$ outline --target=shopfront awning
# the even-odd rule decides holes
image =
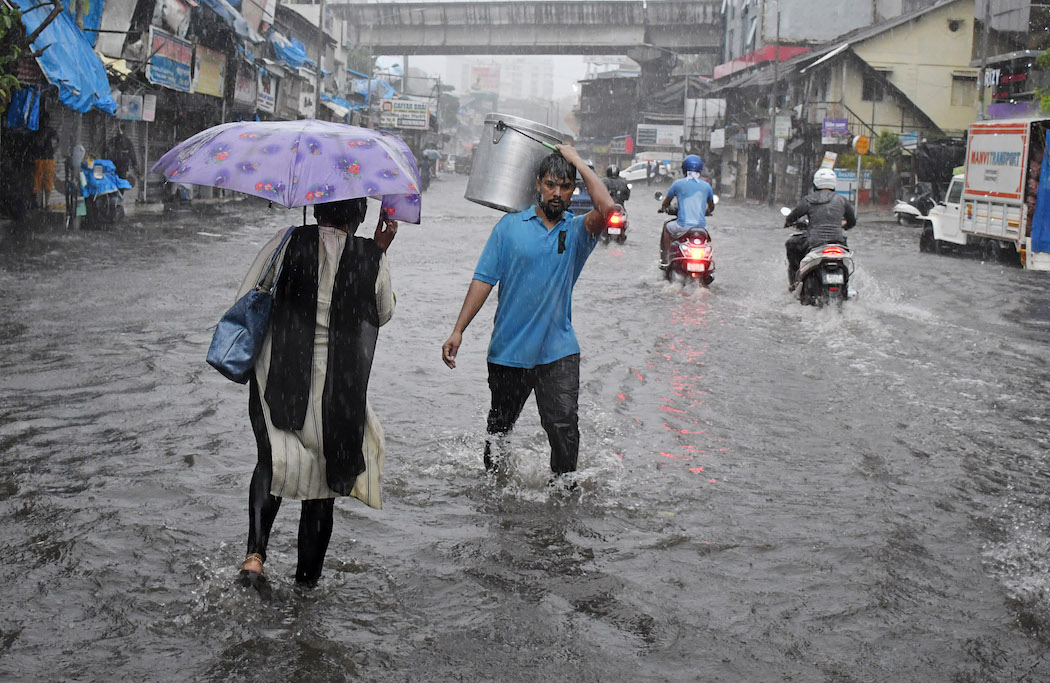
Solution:
[[[330,110],[338,116],[344,118],[350,114],[351,109],[342,106],[330,100],[322,98],[321,104]]]
[[[31,45],[32,50],[43,53],[36,60],[50,83],[58,87],[60,101],[72,110],[83,113],[95,108],[112,115],[118,107],[110,95],[110,88],[105,66],[67,12],[61,12],[43,30]],[[35,0],[12,0],[22,12],[21,18],[28,35],[34,32],[50,14],[51,5],[41,5]]]
[[[237,9],[226,0],[202,0],[203,3],[222,18],[234,31],[241,38],[256,43],[261,43],[265,40]]]

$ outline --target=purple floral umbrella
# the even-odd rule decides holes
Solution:
[[[359,127],[310,119],[291,121],[246,121],[222,124],[203,131],[178,144],[158,160],[151,170],[163,174],[169,181],[217,187],[266,198],[290,208],[362,197],[381,199],[383,214],[393,219],[419,224],[421,211],[420,182],[416,162],[407,145],[395,135]]]

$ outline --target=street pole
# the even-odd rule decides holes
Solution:
[[[981,68],[979,74],[979,92],[977,118],[979,120],[983,120],[987,118],[985,103],[986,89],[986,82],[988,73],[987,64],[989,31],[990,29],[990,8],[991,0],[984,0],[984,11],[982,37],[981,58]]]
[[[771,207],[776,201],[776,170],[777,148],[776,124],[777,108],[777,96],[779,84],[779,51],[780,29],[780,2],[776,0],[776,41],[774,55],[774,67],[773,87],[770,94],[770,129],[771,135],[770,139],[769,194],[768,202]]]
[[[688,98],[689,76],[687,73],[684,77],[683,92],[683,136],[682,140],[683,148],[683,160],[688,151],[688,140],[690,135],[686,133],[686,125],[688,117]]]
[[[318,30],[318,48],[316,69],[314,115],[315,119],[319,118],[319,111],[321,99],[322,85],[322,80],[323,76],[322,72],[324,49],[324,21],[326,9],[326,0],[321,0],[320,7]]]
[[[80,196],[79,186],[80,164],[76,158],[74,153],[82,132],[83,119],[81,112],[74,112],[73,127],[70,143],[70,162],[67,167],[71,171],[76,182],[70,185],[70,179],[67,172],[66,185],[74,189],[67,191],[67,206],[68,224],[71,229],[76,230],[81,226],[77,213]],[[82,0],[73,0],[75,4],[75,24],[79,30],[83,32],[84,10]],[[69,215],[71,202],[71,215]]]

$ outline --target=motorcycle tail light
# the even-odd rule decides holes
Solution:
[[[617,226],[622,225],[623,219],[622,215],[615,213],[609,216],[608,222],[610,226]]]
[[[828,247],[823,250],[823,254],[829,256],[842,256],[845,252],[843,248],[839,247]]]
[[[691,247],[686,245],[682,245],[681,248],[682,253],[686,258],[694,260],[703,260],[709,258],[710,252],[710,247],[706,245],[698,247]]]

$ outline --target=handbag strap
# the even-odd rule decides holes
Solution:
[[[270,261],[257,283],[255,289],[267,291],[272,295],[275,290],[278,281],[283,267],[283,258],[281,261],[273,278],[268,287],[263,287],[264,283],[271,273],[284,247],[297,226],[292,226],[287,231],[271,257]]]

